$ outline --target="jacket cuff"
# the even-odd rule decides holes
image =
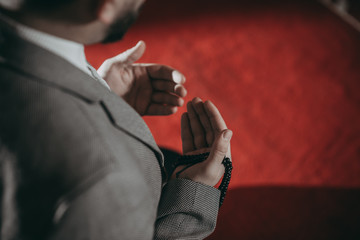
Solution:
[[[211,220],[209,219],[216,220],[219,208],[220,192],[219,190],[213,187],[199,183],[186,179],[177,178],[171,180],[165,185],[160,203],[161,208],[159,208],[158,217],[160,218],[167,215],[174,214],[181,212],[187,212],[198,213],[206,219]]]

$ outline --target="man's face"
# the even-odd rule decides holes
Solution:
[[[124,4],[126,7],[126,9],[120,9],[121,13],[115,21],[108,28],[106,37],[103,39],[102,43],[108,43],[115,42],[122,39],[125,34],[129,28],[135,21],[137,18],[142,7],[144,1],[142,0],[128,0],[125,2],[129,2],[129,4]]]

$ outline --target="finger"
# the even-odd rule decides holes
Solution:
[[[186,80],[185,81],[185,76],[178,71],[168,66],[156,64],[150,64],[152,65],[147,65],[146,68],[149,76],[153,79],[160,79],[169,81],[174,82],[178,84],[184,84]]]
[[[227,128],[226,124],[221,115],[219,111],[216,107],[212,102],[208,100],[204,104],[205,110],[210,120],[211,125],[215,134],[220,132]]]
[[[160,116],[158,115],[164,116],[173,114],[177,112],[178,111],[178,107],[174,106],[162,105],[163,104],[151,103],[147,110],[147,114],[145,115]]]
[[[205,134],[201,123],[199,119],[197,114],[194,109],[191,100],[189,103],[188,101],[187,108],[188,116],[190,121],[190,125],[194,139],[194,144],[197,149],[205,148],[208,147],[206,141]]]
[[[213,129],[208,116],[205,111],[204,104],[201,99],[197,97],[192,101],[193,105],[194,108],[199,118],[204,130],[205,130],[206,140],[208,146],[211,146],[214,140],[214,134]]]
[[[184,102],[185,101],[181,98],[177,96],[164,92],[154,92],[152,96],[152,101],[159,104],[164,104],[172,106],[176,106],[180,107],[183,106]]]
[[[182,117],[181,118],[181,136],[183,148],[183,154],[185,154],[191,151],[195,150],[195,146],[193,140],[192,131],[191,133],[191,128],[189,120],[188,113],[183,113]]]
[[[230,146],[230,141],[232,137],[233,133],[231,130],[226,129],[219,134],[217,136],[215,139],[208,158],[206,161],[208,161],[208,164],[214,167],[218,167],[222,162],[228,151]]]
[[[135,62],[140,59],[143,55],[146,49],[146,46],[144,41],[139,41],[133,48],[129,49],[122,53],[118,55],[113,58],[112,59],[113,62],[119,62],[124,63],[131,64]]]
[[[171,81],[163,80],[153,80],[152,82],[152,86],[155,91],[164,91],[168,92],[173,93],[181,97],[185,97],[187,95],[187,91],[183,85],[177,84]]]
[[[187,95],[187,91],[185,87],[182,85],[176,85],[174,88],[174,93],[179,96],[183,98]]]
[[[173,82],[165,80],[154,80],[151,82],[154,90],[159,91],[175,92],[175,86],[177,86],[177,84]]]

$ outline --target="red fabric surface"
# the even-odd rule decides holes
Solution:
[[[347,217],[349,212],[354,212],[359,216],[360,162],[360,34],[315,1],[250,1],[228,0],[221,1],[187,0],[179,1],[149,0],[138,22],[121,42],[109,45],[96,45],[87,48],[88,59],[96,68],[105,59],[123,51],[142,39],[147,43],[147,51],[141,62],[154,62],[168,64],[182,71],[187,77],[188,100],[196,96],[212,100],[220,109],[234,135],[232,142],[234,169],[229,197],[225,202],[219,218],[219,227],[211,239],[239,239],[270,239],[269,236],[279,236],[272,239],[312,239],[331,239],[344,231],[351,232],[356,224],[360,224],[359,217]],[[186,109],[182,109],[171,117],[145,117],[159,145],[181,151],[180,130],[180,115]],[[288,238],[286,233],[303,232],[298,238]],[[281,211],[282,204],[293,210]],[[263,197],[273,202],[264,204]],[[330,203],[324,207],[324,202],[328,198]],[[310,210],[318,210],[313,217]],[[279,191],[275,186],[284,186]],[[283,235],[275,234],[285,230]],[[320,194],[321,198],[312,199]],[[241,227],[245,224],[247,229]]]

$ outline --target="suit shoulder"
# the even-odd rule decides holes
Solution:
[[[78,97],[59,88],[38,82],[25,75],[6,69],[1,69],[2,78],[0,80],[0,137],[19,155],[19,159],[25,161],[29,168],[39,176],[56,178],[61,181],[61,185],[67,189],[79,184],[100,172],[110,168],[114,163],[113,153],[104,142],[104,138],[99,134],[100,130],[93,120],[99,117],[106,117],[99,104],[89,103]]]

